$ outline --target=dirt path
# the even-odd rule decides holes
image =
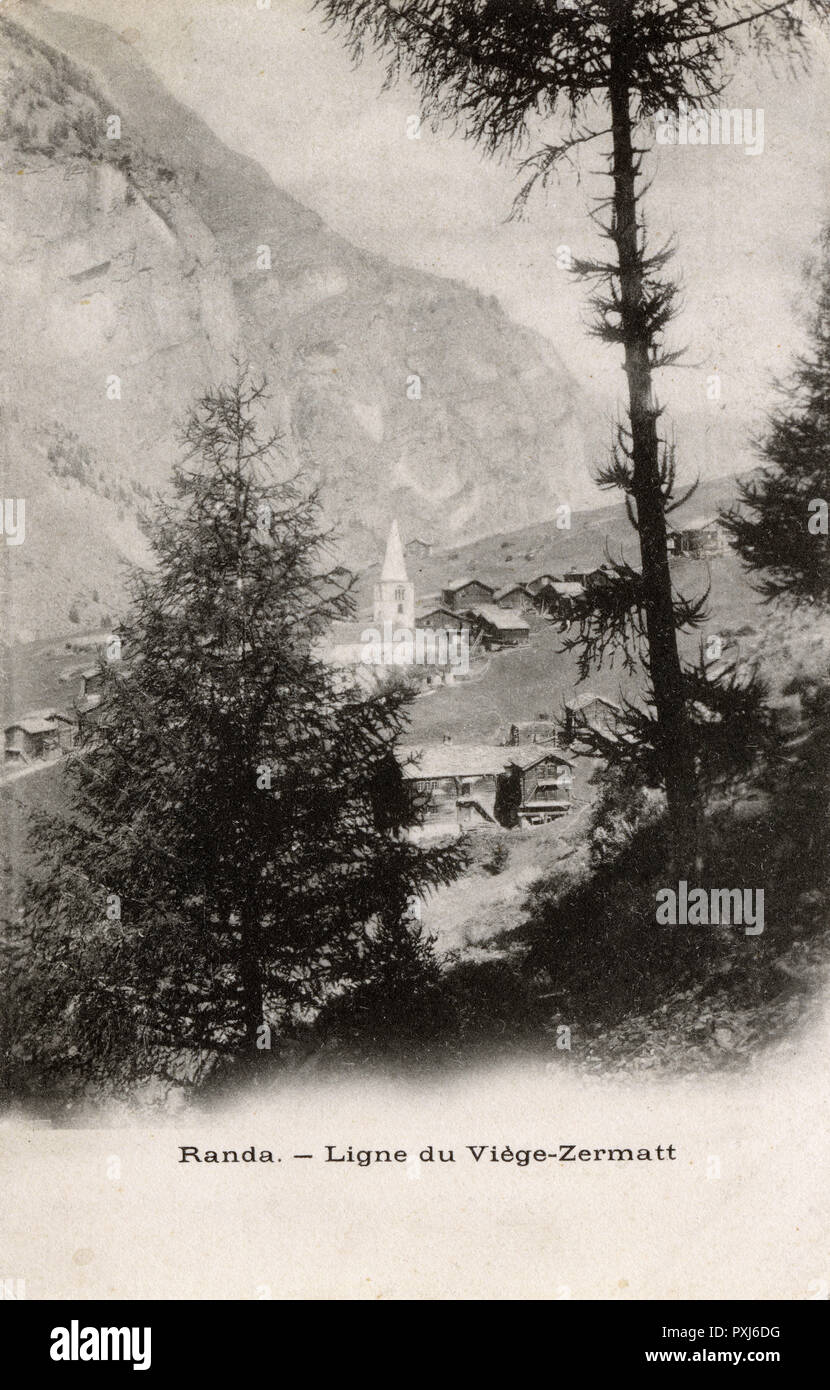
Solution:
[[[439,957],[451,952],[483,948],[497,936],[520,925],[524,916],[523,904],[531,884],[539,877],[554,871],[558,863],[571,864],[580,844],[584,842],[590,807],[586,804],[553,825],[511,830],[480,832],[473,844],[475,862],[459,880],[434,894],[424,906],[422,920],[426,929],[436,937],[436,947]],[[485,866],[499,845],[504,846],[509,856],[504,868],[498,873],[489,872]]]

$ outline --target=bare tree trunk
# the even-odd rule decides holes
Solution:
[[[635,157],[633,147],[629,80],[624,40],[619,36],[612,46],[612,75],[609,89],[612,115],[614,196],[612,236],[617,249],[632,446],[634,500],[636,504],[643,578],[649,669],[662,736],[662,768],[668,805],[674,833],[675,869],[680,873],[691,870],[697,858],[698,796],[692,740],[686,709],[673,609],[666,526],[660,482],[660,458],[650,352],[653,345],[644,310],[643,249],[638,231]]]

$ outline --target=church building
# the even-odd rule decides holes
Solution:
[[[409,580],[397,521],[393,520],[389,531],[384,562],[379,581],[374,587],[374,622],[376,627],[383,630],[385,624],[414,633],[415,625],[415,599],[414,586]]]

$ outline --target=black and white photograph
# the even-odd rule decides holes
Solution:
[[[0,3],[1,668],[0,1179],[10,1202],[0,1221],[0,1292],[13,1300],[468,1300],[678,1302],[675,1325],[641,1337],[635,1361],[786,1362],[771,1315],[696,1314],[695,1300],[821,1302],[830,1297],[830,1013],[830,4],[821,0],[5,0]],[[150,1346],[108,1340],[70,1307],[52,1336],[51,1362],[121,1359],[149,1368]]]

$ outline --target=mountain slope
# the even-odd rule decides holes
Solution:
[[[375,556],[391,515],[399,515],[405,534],[425,533],[447,543],[537,521],[562,500],[581,506],[595,498],[588,474],[603,432],[590,402],[547,340],[510,322],[497,303],[460,284],[403,268],[356,249],[271,182],[259,165],[226,147],[196,115],[171,97],[128,43],[102,25],[28,3],[0,22],[0,68],[5,114],[2,130],[2,331],[13,357],[0,402],[5,463],[4,494],[27,497],[27,543],[5,552],[7,632],[36,636],[65,629],[68,614],[93,624],[118,607],[121,593],[119,558],[147,553],[136,515],[150,493],[164,486],[175,451],[175,427],[197,390],[228,374],[235,353],[269,376],[270,412],[283,434],[287,469],[301,464],[322,481],[325,505],[353,559]],[[112,116],[120,119],[120,138],[108,139]]]

